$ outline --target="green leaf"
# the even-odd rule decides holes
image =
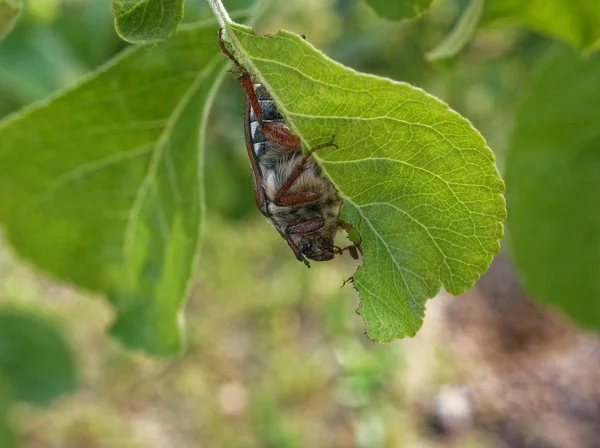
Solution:
[[[16,435],[13,429],[9,420],[8,410],[4,411],[0,409],[0,445],[4,448],[16,448],[22,445],[18,443]]]
[[[150,48],[140,47],[129,49],[75,86],[0,123],[0,220],[13,247],[24,257],[58,278],[107,295],[118,315],[111,331],[126,345],[158,354],[171,354],[182,349],[180,312],[193,271],[204,209],[200,175],[202,171],[201,142],[205,133],[207,113],[225,63],[217,44],[217,28],[212,23],[184,28],[168,42]]]
[[[560,39],[566,42],[581,51],[589,50],[600,44],[600,1],[596,0],[487,0],[482,19],[482,24],[487,24],[501,22],[518,22],[542,34]]]
[[[22,11],[23,7],[23,4],[21,0],[0,0],[0,39],[2,39],[12,28],[16,20]]]
[[[354,284],[362,299],[358,312],[365,318],[369,337],[383,341],[415,334],[422,323],[425,301],[435,295],[442,286],[455,295],[469,289],[488,267],[498,250],[505,217],[504,185],[494,164],[494,156],[481,136],[470,123],[437,99],[410,85],[353,71],[327,58],[299,36],[283,31],[272,37],[255,35],[249,28],[230,23],[228,33],[234,50],[241,63],[268,88],[291,127],[301,138],[305,148],[328,141],[333,134],[340,149],[326,149],[316,153],[316,158],[344,197],[343,218],[353,223],[362,236],[363,265],[354,275]]]
[[[0,372],[0,447],[7,448],[16,448],[20,446],[11,422],[10,415],[10,409],[14,403],[11,388],[7,381]]]
[[[600,209],[597,204],[600,193],[600,53],[584,60],[571,51],[562,51],[555,54],[535,77],[519,110],[506,161],[506,177],[509,187],[507,199],[510,212],[509,227],[514,257],[528,289],[537,297],[560,308],[583,325],[600,328],[600,277],[597,270],[600,265]]]
[[[419,16],[429,9],[433,1],[434,0],[365,0],[375,11],[381,17],[391,20],[401,20],[410,19]]]
[[[120,37],[128,42],[140,44],[155,43],[165,41],[175,33],[183,18],[184,12],[184,0],[112,0],[112,11],[115,17],[115,28]]]
[[[484,0],[472,0],[462,15],[453,29],[444,41],[438,47],[426,54],[426,58],[431,61],[437,61],[450,58],[458,54],[471,39],[478,25],[483,10]]]
[[[76,384],[74,361],[71,351],[66,342],[54,324],[32,314],[14,310],[5,310],[0,310],[0,375],[9,387],[15,400],[22,400],[37,404],[46,404],[58,396],[73,390]]]

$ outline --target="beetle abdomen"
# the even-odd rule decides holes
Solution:
[[[249,128],[251,132],[250,138],[253,151],[258,161],[263,155],[271,150],[280,148],[280,145],[273,142],[263,135],[260,126],[253,109],[251,107],[247,108],[249,112],[245,119],[249,121]],[[264,87],[260,83],[255,83],[254,88],[263,117],[264,122],[280,123],[287,128],[284,118],[278,111],[274,102]]]
[[[320,195],[313,201],[294,205],[278,206],[272,202],[282,186],[293,174],[303,162],[304,158],[301,148],[286,147],[272,141],[262,133],[260,125],[252,108],[248,104],[246,108],[247,132],[248,144],[252,149],[257,168],[260,172],[261,184],[267,204],[265,209],[261,211],[270,218],[276,227],[282,230],[294,223],[315,218],[327,218],[327,222],[337,225],[337,218],[341,204],[341,200],[331,182],[322,177],[320,167],[311,159],[306,161],[303,170],[288,190],[289,194],[305,192],[314,192]],[[289,129],[271,97],[261,84],[255,83],[254,88],[263,118],[264,123],[278,123]]]

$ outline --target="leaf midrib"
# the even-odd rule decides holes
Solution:
[[[403,272],[405,271],[423,280],[423,278],[410,270],[400,266],[398,261],[391,251],[389,245],[381,234],[376,230],[371,221],[363,212],[361,207],[350,199],[346,197],[343,194],[345,202],[351,205],[361,217],[368,225],[373,233],[381,242],[399,272],[407,291],[409,298],[414,304],[419,305],[404,276]],[[394,279],[394,286],[398,291],[398,288]],[[340,192],[338,187],[336,186]]]
[[[123,260],[127,260],[132,254],[133,243],[135,238],[135,229],[138,223],[144,201],[150,188],[154,183],[163,153],[171,135],[173,129],[176,125],[178,120],[192,97],[200,88],[207,75],[215,69],[218,64],[220,54],[217,53],[199,74],[195,81],[186,91],[181,98],[176,104],[167,122],[163,131],[157,141],[147,173],[136,193],[126,224],[123,248]]]

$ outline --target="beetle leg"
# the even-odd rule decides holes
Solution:
[[[260,126],[262,134],[272,142],[289,149],[300,149],[301,145],[299,137],[293,134],[283,123],[275,122],[265,122],[258,98],[254,89],[254,84],[248,72],[244,70],[238,78],[245,91],[253,111]]]
[[[291,225],[286,228],[286,233],[293,234],[306,234],[315,232],[319,230],[323,227],[324,223],[322,218],[311,218]]]
[[[341,287],[339,288],[341,289],[348,283],[353,283],[354,281],[354,275],[345,280],[344,281]]]
[[[307,191],[303,192],[288,194],[274,200],[274,204],[278,206],[289,206],[302,204],[312,202],[316,200],[320,196],[313,191]]]
[[[339,148],[337,144],[335,144],[335,135],[332,135],[332,136],[330,141],[316,146],[311,148],[305,155],[302,163],[305,164],[313,153],[317,150],[329,147],[335,147],[336,149]]]
[[[223,32],[223,28],[220,28],[218,32],[218,36],[219,44],[223,53],[233,61],[240,73],[247,73],[246,69],[245,69],[233,55],[226,47],[222,37]]]
[[[339,147],[334,143],[335,136],[332,136],[332,140],[326,143],[318,145],[310,149],[304,156],[299,164],[281,186],[275,196],[274,201],[276,204],[282,201],[283,197],[285,197],[288,190],[302,173],[306,167],[309,160],[312,155],[316,150],[324,148],[333,146],[337,148]]]
[[[287,243],[294,253],[297,259],[302,262],[308,267],[310,268],[310,265],[308,261],[303,255],[298,247],[291,237],[291,234],[286,231],[284,235],[284,238]]]
[[[338,220],[338,226],[343,229],[347,231],[348,231],[355,228],[352,224],[346,221],[342,220]],[[361,241],[358,242],[353,244],[353,245],[360,253],[362,256],[362,252]],[[358,256],[356,256],[351,252],[350,252],[351,256],[355,259],[358,259]],[[351,249],[345,248],[342,250],[346,250],[346,249],[350,251]],[[355,251],[353,252],[358,255]]]
[[[277,144],[290,149],[297,149],[301,148],[301,143],[299,137],[293,134],[284,124],[275,122],[266,122],[263,117],[262,110],[254,89],[254,84],[248,71],[246,70],[226,47],[222,37],[223,28],[219,29],[219,42],[222,52],[231,59],[236,66],[239,73],[237,77],[244,89],[263,133],[269,140]],[[333,144],[324,145],[330,147]],[[320,145],[316,149],[324,146]]]
[[[360,245],[358,244],[354,244],[352,245],[347,247],[347,248],[351,256],[354,260],[358,260],[359,258],[359,252],[360,252],[362,256],[362,250]]]
[[[293,134],[283,123],[275,122],[264,122],[260,120],[259,121],[263,135],[273,142],[288,149],[301,149],[301,143],[299,137]]]
[[[359,256],[359,251],[362,256],[362,248],[360,242],[342,248],[335,246],[336,253],[341,254],[347,250],[350,254],[353,259],[358,260]],[[351,223],[343,220],[338,220],[338,226],[343,229],[347,231],[355,228]]]
[[[345,230],[349,230],[355,227],[350,223],[346,221],[342,220],[338,220],[338,226]]]
[[[232,60],[239,72],[237,77],[244,89],[263,133],[270,140],[275,143],[290,149],[296,149],[300,148],[300,139],[295,135],[284,125],[280,123],[265,122],[259,102],[254,89],[254,84],[248,72],[226,47],[222,37],[223,28],[219,29],[219,42],[222,52]]]
[[[362,255],[362,251],[359,244],[353,244],[342,248],[338,246],[334,246],[334,250],[338,255],[342,255],[344,251],[348,251],[351,256],[354,260],[358,260],[359,258],[359,254],[358,256],[359,250]]]
[[[258,121],[262,124],[263,120],[262,113],[258,99],[255,94],[252,80],[247,70],[241,65],[237,59],[226,47],[222,37],[223,28],[218,30],[219,44],[223,53],[234,63],[238,71],[237,77],[246,92],[247,96],[248,96]]]

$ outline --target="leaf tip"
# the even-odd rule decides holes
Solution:
[[[152,304],[142,302],[133,304],[129,309],[120,309],[109,330],[110,335],[122,343],[128,349],[141,351],[156,356],[171,356],[181,354],[184,349],[183,333],[184,327],[180,312],[171,313],[156,309]]]

